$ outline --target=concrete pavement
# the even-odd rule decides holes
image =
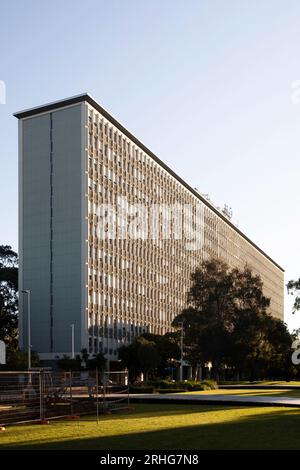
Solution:
[[[204,404],[239,405],[262,406],[275,406],[296,407],[300,407],[300,398],[290,397],[256,396],[229,395],[219,394],[217,393],[204,395],[206,394],[178,394],[173,394],[130,394],[130,402],[135,403],[166,403],[189,404]]]

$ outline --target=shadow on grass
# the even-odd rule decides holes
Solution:
[[[167,402],[169,403],[131,403],[129,411],[122,411],[119,413],[113,413],[106,415],[100,414],[100,420],[127,420],[141,420],[146,418],[157,417],[177,416],[177,415],[181,416],[184,412],[185,415],[197,413],[206,413],[219,410],[221,405],[213,404],[208,406],[200,404],[179,403],[179,404]],[[93,421],[95,422],[95,417],[92,416],[82,417],[81,422],[86,421],[86,422]],[[227,406],[226,409],[232,409],[234,410],[238,407],[234,406]],[[241,408],[247,408],[247,405],[242,405]],[[225,408],[221,404],[222,409]]]
[[[140,431],[126,433],[125,427],[123,433],[109,436],[101,434],[102,430],[100,421],[98,429],[95,422],[95,428],[100,435],[89,437],[77,435],[72,439],[62,441],[48,442],[39,439],[39,442],[30,442],[19,444],[13,443],[4,445],[0,445],[0,449],[55,450],[142,450],[160,449],[171,450],[226,449],[300,449],[299,433],[300,419],[300,412],[295,409],[278,409],[254,415],[232,417],[231,421],[213,422],[214,418],[210,421],[201,424],[201,416],[203,412],[230,411],[231,407],[193,407],[186,409],[179,405],[182,414],[199,413],[199,423],[185,426],[175,426],[162,429],[148,431],[142,427]],[[112,419],[139,419],[145,417],[159,419],[163,414],[176,417],[179,411],[175,407],[165,412],[157,407],[148,413],[143,412],[131,418],[129,415],[112,417]],[[245,407],[234,407],[235,411],[245,410]]]

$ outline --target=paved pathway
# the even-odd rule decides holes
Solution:
[[[277,406],[300,407],[300,398],[290,397],[256,396],[230,395],[218,394],[191,394],[185,393],[187,394],[145,394],[141,395],[137,394],[130,394],[130,402],[145,402],[152,403],[156,402],[167,403],[180,403],[203,404],[222,404],[239,405],[237,404],[256,406]]]
[[[289,385],[288,383],[285,385],[276,385],[278,384],[272,385],[261,385],[257,384],[251,385],[252,384],[246,385],[219,385],[219,389],[233,389],[262,390],[291,390],[299,390],[300,392],[300,385]]]

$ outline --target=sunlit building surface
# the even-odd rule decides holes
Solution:
[[[208,257],[220,257],[232,267],[243,268],[246,264],[263,279],[265,296],[271,297],[271,312],[275,316],[283,319],[283,298],[284,270],[239,230],[228,218],[200,193],[188,185],[88,95],[84,94],[57,102],[20,112],[15,115],[19,120],[19,167],[20,207],[19,211],[20,289],[31,290],[31,324],[32,348],[40,353],[41,359],[52,359],[71,352],[71,325],[74,325],[75,352],[79,353],[85,347],[92,354],[103,351],[111,361],[117,358],[117,349],[144,331],[162,334],[170,330],[172,320],[186,305],[186,294],[190,286],[190,276],[200,262]],[[27,348],[27,305],[25,296],[20,296],[20,339],[22,347]]]

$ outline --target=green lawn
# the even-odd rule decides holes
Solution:
[[[300,387],[300,381],[288,381],[290,382],[284,381],[252,381],[254,382],[246,381],[222,381],[221,380],[220,385],[268,385],[285,385],[287,386],[292,385],[296,385]]]
[[[84,449],[112,450],[139,449],[169,449],[173,450],[188,449],[300,449],[299,431],[300,425],[300,409],[279,407],[236,407],[163,404],[153,405],[134,405],[134,411],[112,415],[101,416],[98,425],[92,417],[83,418],[79,421],[53,421],[48,425],[25,425],[8,427],[6,431],[0,434],[0,449]]]

